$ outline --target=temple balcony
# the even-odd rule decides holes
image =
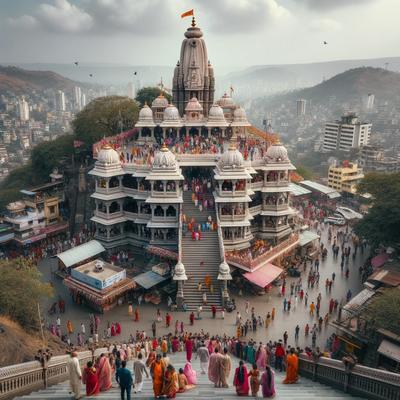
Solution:
[[[249,207],[249,211],[250,215],[254,216],[260,214],[260,213],[262,209],[262,205],[261,204],[251,207]]]
[[[263,186],[263,181],[259,181],[257,182],[251,182],[251,189],[255,190],[258,191],[256,190],[261,190]]]
[[[242,213],[240,214],[220,214],[220,221],[242,221],[248,218],[248,216],[246,213]]]
[[[150,192],[152,197],[163,198],[176,198],[181,196],[181,194],[180,190],[178,191],[158,191],[154,190]]]
[[[98,186],[96,187],[96,191],[97,193],[106,194],[113,194],[118,193],[123,191],[123,187],[121,186],[111,187],[113,188],[107,187],[109,188],[105,187]]]
[[[119,211],[111,213],[104,212],[97,210],[96,209],[94,213],[97,217],[109,220],[113,220],[112,219],[121,217],[125,214],[124,213],[123,211]]]
[[[265,211],[281,211],[287,209],[288,209],[289,205],[288,203],[285,203],[281,204],[265,204],[262,206],[262,210]]]
[[[123,214],[128,218],[126,219],[133,221],[137,218],[139,214],[137,213],[124,210]]]
[[[226,251],[226,261],[230,264],[246,271],[254,271],[267,264],[267,263],[271,263],[278,257],[292,250],[299,245],[299,235],[294,233],[290,237],[278,244],[274,246],[269,250],[257,257],[252,259],[245,258],[238,256],[233,255]]]
[[[267,181],[263,183],[263,186],[266,187],[279,187],[288,186],[289,184],[289,180],[287,179],[283,180],[281,180]]]

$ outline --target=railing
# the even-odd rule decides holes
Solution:
[[[224,242],[223,237],[222,230],[220,224],[220,220],[218,210],[216,207],[216,215],[217,229],[217,233],[219,242],[220,254],[221,262],[226,261],[225,254]]]
[[[38,361],[34,361],[0,368],[0,399],[11,399],[15,397],[48,387],[49,386],[63,381],[68,378],[67,364],[70,356],[66,355],[52,357],[48,362],[42,363]],[[102,353],[108,353],[108,348],[99,348],[92,352],[90,350],[77,353],[81,367],[85,366],[88,361],[94,361],[95,358]]]
[[[289,208],[289,203],[284,203],[286,204],[279,204],[271,205],[273,204],[264,205],[263,208],[264,211],[276,211],[285,210]]]
[[[124,215],[123,211],[117,211],[113,213],[108,213],[97,210],[95,210],[95,216],[105,219],[111,219],[121,217]]]
[[[352,368],[346,368],[342,361],[322,357],[315,361],[304,356],[300,356],[299,363],[299,373],[303,376],[336,388],[356,396],[360,396],[371,399],[382,400],[400,400],[400,374],[390,372],[367,367],[361,365],[357,365]]]
[[[262,265],[268,262],[272,262],[276,257],[289,250],[297,244],[299,240],[299,236],[297,233],[293,233],[290,237],[259,256],[253,259],[246,259],[237,255],[231,254],[226,254],[226,260],[238,267],[246,270],[253,271]]]
[[[257,206],[250,207],[249,210],[250,214],[253,216],[254,216],[260,213],[262,209],[262,205],[255,205]]]
[[[105,188],[98,186],[96,187],[96,191],[97,193],[108,194],[112,194],[116,193],[123,192],[123,188],[124,187],[120,186],[109,188]]]
[[[260,181],[256,182],[252,182],[251,184],[251,188],[254,189],[261,189],[263,185],[263,181]]]
[[[232,215],[231,213],[229,214],[223,214],[220,216],[220,220],[223,221],[240,221],[244,220],[247,216],[246,217],[246,213],[240,214],[236,214]]]

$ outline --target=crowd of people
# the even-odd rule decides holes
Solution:
[[[229,388],[232,383],[238,396],[246,396],[250,394],[255,397],[261,392],[261,397],[270,398],[276,395],[274,370],[286,373],[283,384],[295,384],[298,380],[298,358],[300,354],[310,358],[320,357],[322,355],[329,356],[329,352],[322,354],[318,348],[314,351],[309,348],[292,347],[280,341],[254,344],[251,340],[247,343],[235,337],[221,336],[212,336],[202,331],[198,333],[169,334],[161,337],[145,338],[138,332],[128,343],[107,345],[107,352],[102,353],[93,364],[90,360],[82,372],[80,368],[76,350],[72,351],[68,366],[71,388],[76,398],[80,397],[81,380],[86,386],[86,395],[91,396],[110,390],[113,384],[113,375],[121,390],[121,399],[126,394],[129,400],[132,387],[135,393],[142,391],[145,377],[151,377],[154,397],[175,398],[177,394],[193,389],[198,383],[198,374],[206,375],[215,388]],[[179,352],[185,352],[186,360],[184,367],[178,369],[173,366],[169,356]],[[240,359],[234,371],[232,382],[230,377],[234,367],[231,354]],[[193,368],[192,361],[198,359],[200,366],[199,372]],[[132,371],[126,367],[128,361],[133,361]]]

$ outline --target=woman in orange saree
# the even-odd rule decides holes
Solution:
[[[153,381],[153,387],[154,397],[157,398],[161,397],[164,393],[163,389],[164,383],[164,365],[161,361],[161,355],[157,354],[156,358],[152,363],[150,367],[150,371]]]
[[[282,382],[285,384],[292,384],[297,382],[298,378],[298,358],[294,351],[293,347],[290,351],[289,355],[287,357],[287,363],[286,376],[284,381]]]

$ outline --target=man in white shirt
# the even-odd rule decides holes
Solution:
[[[80,399],[81,397],[80,392],[82,375],[80,366],[77,354],[74,350],[72,353],[71,351],[71,356],[67,363],[67,368],[69,375],[69,377],[71,392],[74,393],[75,399]]]

